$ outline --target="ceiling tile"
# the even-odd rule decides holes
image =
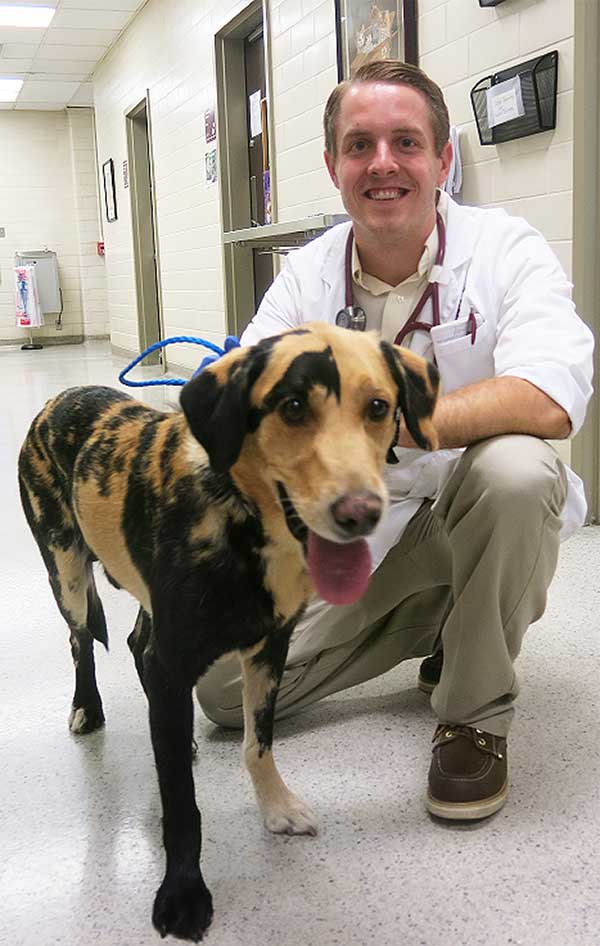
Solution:
[[[0,75],[4,76],[15,75],[20,75],[29,71],[32,64],[32,59],[24,59],[20,60],[16,59],[4,60],[0,58]]]
[[[47,60],[40,55],[34,59],[31,67],[28,71],[36,74],[73,75],[73,81],[76,77],[85,78],[92,73],[97,64],[96,61]]]
[[[108,46],[75,46],[55,45],[43,43],[38,48],[39,58],[50,60],[71,60],[96,61],[102,57],[107,51]]]
[[[0,60],[17,59],[21,59],[32,58],[36,53],[39,46],[38,44],[33,45],[27,44],[4,44],[0,51]]]
[[[127,11],[132,13],[143,6],[146,0],[62,0],[61,5],[61,11],[73,9],[101,11],[107,8],[116,11]],[[51,2],[50,5],[55,5]]]
[[[101,29],[57,29],[49,28],[46,33],[44,40],[45,44],[54,45],[60,44],[69,45],[103,45],[108,46],[114,42],[119,35],[119,30]]]
[[[29,72],[27,77],[39,82],[54,82],[59,81],[69,83],[79,83],[87,81],[90,77],[90,72],[75,73],[63,72],[59,72],[45,73],[41,71]]]
[[[79,86],[79,82],[61,82],[53,80],[44,82],[31,79],[26,79],[21,90],[18,98],[19,104],[26,102],[66,102],[74,95]]]
[[[98,11],[82,10],[65,10],[59,9],[52,22],[53,28],[74,29],[84,28],[89,29],[111,29],[122,30],[132,17],[129,11],[114,11],[103,9]]]
[[[10,43],[37,44],[41,41],[46,32],[46,28],[38,29],[16,27],[0,26],[0,44]]]

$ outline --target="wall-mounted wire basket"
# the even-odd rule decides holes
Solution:
[[[481,145],[492,145],[551,130],[556,128],[558,54],[556,50],[531,60],[502,70],[479,81],[471,91],[471,100],[480,139]],[[499,124],[492,123],[488,112],[488,91],[494,87],[515,77],[519,78],[523,114]]]

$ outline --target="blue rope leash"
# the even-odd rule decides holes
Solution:
[[[146,357],[155,351],[175,343],[190,343],[200,345],[212,351],[213,355],[205,356],[192,376],[195,377],[209,364],[215,361],[232,349],[239,346],[239,340],[233,336],[227,336],[224,343],[224,349],[207,340],[190,336],[175,336],[157,342],[147,348],[121,371],[118,378],[121,383],[127,386],[136,387],[165,385],[176,386],[182,386],[187,383],[187,379],[156,379],[140,381],[127,380],[126,375]]]

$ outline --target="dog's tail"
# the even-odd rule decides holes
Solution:
[[[92,575],[88,585],[87,596],[88,613],[87,620],[87,627],[89,632],[95,640],[103,644],[108,652],[109,647],[107,626],[102,603],[96,589]]]

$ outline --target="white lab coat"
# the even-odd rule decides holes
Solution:
[[[503,210],[460,206],[447,196],[447,250],[440,277],[440,325],[427,332],[414,333],[409,343],[412,350],[429,358],[435,354],[443,393],[491,377],[514,376],[530,381],[557,402],[569,414],[574,435],[581,427],[591,393],[593,334],[578,316],[570,297],[571,286],[545,239],[523,219],[510,216]],[[350,223],[339,224],[304,247],[289,254],[283,270],[271,286],[241,340],[244,345],[315,319],[332,323],[345,303],[344,251]],[[385,470],[391,501],[389,513],[370,541],[374,568],[396,542],[425,498],[435,499],[451,473],[462,451],[453,449],[428,453],[421,450],[397,448],[398,463]],[[587,509],[582,481],[568,469],[569,487],[561,535],[564,539],[583,523]],[[477,328],[474,345],[467,324],[471,309],[476,314]],[[432,319],[429,305],[420,318]]]

